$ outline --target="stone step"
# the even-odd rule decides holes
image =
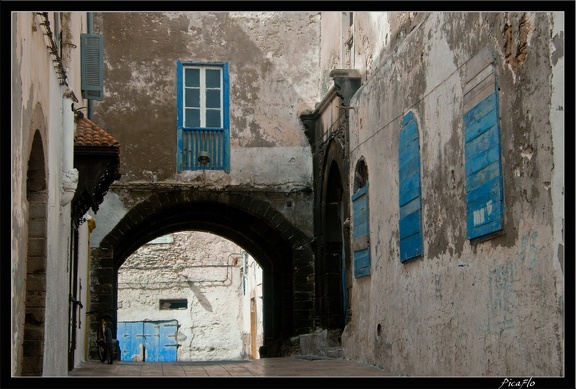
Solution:
[[[332,347],[325,349],[326,355],[326,356],[332,359],[339,359],[343,358],[343,349],[340,347]]]

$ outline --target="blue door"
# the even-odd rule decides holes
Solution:
[[[118,330],[119,344],[121,349],[122,361],[130,361],[143,360],[149,362],[175,362],[177,359],[177,349],[178,345],[176,339],[178,328],[178,324],[177,320],[171,320],[169,321],[151,321],[129,322],[118,322]],[[140,355],[143,349],[145,355]]]
[[[117,336],[120,350],[120,361],[134,361],[139,360],[141,339],[138,335],[142,332],[142,322],[118,322],[117,331]]]

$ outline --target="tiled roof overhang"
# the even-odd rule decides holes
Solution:
[[[119,172],[120,156],[120,146],[117,140],[78,111],[76,111],[75,119],[76,125],[76,131],[74,149],[74,166],[79,172],[78,185],[72,203],[72,219],[76,229],[83,221],[84,215],[91,209],[96,212],[113,182],[121,177]]]

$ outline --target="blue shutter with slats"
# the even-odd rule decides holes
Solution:
[[[492,65],[488,65],[481,73],[483,80],[472,80],[467,87],[468,91],[465,97],[465,107],[467,98],[476,104],[465,112],[464,116],[465,140],[465,163],[467,218],[467,235],[469,239],[487,238],[502,231],[504,214],[501,163],[501,149],[498,107],[498,99]]]
[[[423,241],[421,227],[421,193],[420,170],[420,160],[418,130],[415,118],[412,112],[408,112],[403,118],[399,141],[398,153],[399,157],[399,197],[400,215],[399,226],[400,248],[400,260],[403,262],[422,255],[423,251]]]
[[[100,34],[81,34],[81,83],[82,97],[86,99],[97,100],[103,100],[104,97],[103,90],[104,83],[103,78],[103,36]]]
[[[369,236],[370,232],[369,227],[368,189],[368,180],[365,185],[352,195],[353,215],[353,241],[352,243],[354,255],[354,274],[355,278],[363,277],[370,274],[370,251]]]

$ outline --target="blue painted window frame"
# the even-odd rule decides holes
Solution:
[[[401,263],[423,256],[422,222],[421,189],[421,164],[418,129],[417,123],[413,112],[409,112],[403,117],[402,124],[402,128],[400,132],[398,146],[399,170],[399,223],[400,257]]]
[[[177,64],[177,160],[177,171],[196,170],[222,170],[229,174],[230,171],[230,129],[229,106],[229,66],[228,62],[217,63],[183,62],[178,59]],[[210,68],[220,68],[222,72],[222,127],[184,127],[184,81],[184,72],[187,67]],[[198,163],[199,151],[207,151],[211,161],[205,165]]]
[[[369,243],[370,230],[369,221],[369,199],[368,194],[369,184],[367,180],[364,186],[360,188],[351,196],[353,212],[353,247],[354,269],[354,277],[358,278],[367,276],[371,274],[370,244]],[[360,247],[356,247],[354,242],[360,240],[364,242]]]
[[[465,142],[465,163],[467,218],[467,238],[473,241],[485,240],[503,233],[504,204],[501,153],[498,92],[494,83],[494,91],[464,114]]]

